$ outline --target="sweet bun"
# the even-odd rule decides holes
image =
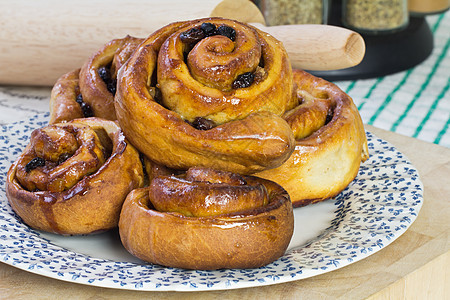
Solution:
[[[253,27],[234,21],[217,18],[210,18],[192,21],[173,23],[151,34],[136,50],[119,72],[115,105],[117,118],[127,137],[139,150],[152,160],[168,167],[185,170],[196,165],[245,174],[279,166],[292,154],[295,140],[289,125],[280,117],[284,111],[294,107],[292,73],[287,54],[279,41]],[[235,34],[219,33],[221,27]]]
[[[300,105],[285,113],[283,117],[290,125],[296,138],[295,150],[289,159],[280,167],[254,174],[260,177],[275,181],[287,190],[295,207],[302,206],[334,197],[347,187],[357,174],[361,163],[369,157],[365,130],[358,111],[351,98],[335,85],[301,70],[293,70],[293,77],[296,88],[296,94]]]
[[[287,192],[276,183],[252,176],[242,176],[232,173],[203,168],[189,169],[185,176],[161,176],[154,179],[149,187],[135,190],[129,194],[123,206],[120,218],[119,229],[121,240],[125,248],[132,254],[145,261],[171,267],[207,270],[225,268],[256,268],[272,262],[284,254],[292,237],[294,222],[292,206]]]
[[[50,124],[73,120],[74,119],[88,117],[96,117],[111,120],[117,120],[114,105],[114,96],[116,92],[116,83],[117,71],[128,59],[135,49],[142,41],[143,39],[127,36],[123,38],[111,40],[89,58],[80,69],[75,70],[61,76],[57,81],[52,89],[50,100]]]
[[[132,145],[127,142],[119,126],[114,122],[96,118],[86,118],[50,125],[33,131],[30,142],[24,151],[12,165],[7,173],[6,194],[12,208],[26,224],[36,229],[65,235],[88,234],[108,230],[117,226],[123,201],[130,191],[143,185],[144,176],[139,154]]]

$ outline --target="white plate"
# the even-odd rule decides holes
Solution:
[[[256,269],[226,269],[214,271],[198,271],[169,268],[145,263],[132,256],[122,247],[116,231],[90,236],[66,237],[35,231],[24,225],[10,207],[5,194],[6,172],[27,144],[32,130],[47,125],[48,113],[0,128],[0,237],[2,241],[0,247],[0,261],[30,272],[66,281],[95,286],[135,290],[162,291],[193,291],[241,288],[267,285],[297,280],[332,271],[360,260],[384,248],[406,231],[418,215],[423,199],[423,188],[417,171],[406,158],[390,144],[367,133],[369,141],[370,159],[362,164],[357,178],[335,199],[295,209],[295,229],[293,238],[286,254],[278,260],[264,267]]]

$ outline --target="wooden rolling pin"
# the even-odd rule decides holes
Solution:
[[[71,1],[49,0],[32,1],[24,0],[0,1],[0,84],[17,85],[42,85],[51,86],[62,75],[81,66],[89,56],[110,40],[128,35],[139,37],[145,37],[170,22],[216,16],[235,19],[244,22],[250,23],[271,34],[284,43],[292,63],[293,67],[308,70],[332,70],[350,67],[358,64],[364,56],[365,45],[361,36],[355,32],[342,28],[323,25],[293,25],[266,27],[261,12],[250,0],[212,0],[208,1],[198,0],[190,1],[176,0],[155,1],[87,0]]]
[[[409,12],[416,14],[421,15],[431,14],[444,12],[445,10],[449,9],[450,5],[450,0],[426,0],[428,1],[420,0],[408,0],[408,8]]]

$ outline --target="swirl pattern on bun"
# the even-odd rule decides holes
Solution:
[[[284,254],[292,237],[294,222],[292,206],[287,192],[276,183],[252,176],[243,176],[233,173],[205,168],[192,168],[185,174],[177,176],[172,175],[156,177],[149,187],[135,190],[129,194],[122,209],[119,226],[120,237],[125,248],[132,254],[146,261],[166,266],[193,269],[248,268],[256,268],[272,262]]]
[[[50,124],[73,120],[78,118],[95,117],[111,120],[117,120],[114,105],[114,96],[116,92],[117,72],[120,68],[128,59],[135,49],[142,41],[142,39],[126,36],[125,38],[115,39],[109,42],[90,57],[81,68],[70,72],[60,77],[57,81],[52,89],[50,101]]]
[[[295,150],[289,159],[280,167],[255,174],[256,175],[276,182],[283,186],[290,194],[294,207],[302,206],[334,197],[347,187],[357,174],[361,163],[369,157],[367,142],[364,126],[358,111],[351,98],[335,85],[301,70],[294,70],[294,80],[299,105],[284,114],[284,118],[290,125],[296,137]]]
[[[150,159],[171,168],[184,169],[195,166],[208,167],[245,174],[279,166],[291,155],[294,145],[294,136],[289,126],[281,116],[284,111],[294,107],[292,72],[286,52],[279,41],[253,27],[234,21],[217,18],[210,18],[201,20],[173,23],[153,33],[139,46],[129,60],[119,71],[115,104],[118,120],[129,140]]]
[[[62,234],[86,234],[108,230],[117,226],[122,203],[129,192],[134,189],[143,186],[144,180],[143,168],[138,153],[132,145],[127,142],[119,126],[114,122],[96,118],[86,118],[64,123],[53,124],[33,131],[30,142],[24,151],[9,169],[7,176],[6,194],[13,210],[30,226],[36,229]]]

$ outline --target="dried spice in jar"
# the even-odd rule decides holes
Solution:
[[[263,14],[267,25],[273,26],[274,25],[307,24],[322,24],[327,22],[326,17],[328,13],[328,0],[262,0],[257,2],[258,6]]]
[[[375,33],[392,32],[404,28],[408,23],[408,15],[407,0],[343,0],[343,22],[345,26],[360,32],[367,33]]]

